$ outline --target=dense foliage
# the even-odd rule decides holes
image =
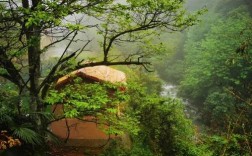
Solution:
[[[150,156],[159,155],[185,155],[189,156],[208,155],[210,154],[205,148],[197,143],[196,132],[190,120],[186,116],[184,112],[184,107],[183,103],[179,100],[171,98],[167,98],[161,97],[157,95],[147,95],[146,89],[140,88],[135,84],[131,84],[129,88],[130,96],[129,106],[126,112],[129,111],[128,114],[135,116],[138,120],[140,129],[138,135],[130,134],[131,138],[131,146],[127,148],[128,147],[123,146],[124,142],[119,140],[114,142],[110,146],[102,155],[110,155],[114,156],[119,155],[126,155],[124,156],[133,155],[146,155]]]
[[[123,137],[113,141],[101,155],[144,155],[148,156],[161,155],[191,156],[226,155],[252,155],[252,133],[251,129],[252,105],[252,63],[251,59],[252,55],[252,14],[251,9],[252,3],[248,0],[227,0],[223,1],[191,0],[186,5],[189,10],[204,6],[208,9],[208,13],[201,17],[202,22],[189,30],[183,31],[187,28],[194,25],[199,21],[198,17],[205,9],[191,13],[184,9],[184,0],[128,0],[124,2],[109,0],[73,0],[61,1],[27,0],[17,1],[0,1],[0,150],[5,149],[4,154],[13,154],[22,152],[26,155],[48,155],[49,143],[56,144],[59,140],[48,129],[48,125],[55,121],[66,118],[80,118],[86,115],[91,115],[99,118],[99,125],[107,134],[114,134],[125,135],[128,140],[126,145]],[[128,77],[134,82],[128,82],[127,86],[119,84],[99,83],[87,83],[77,77],[71,82],[60,89],[55,89],[57,79],[73,70],[97,65],[138,65],[142,68],[135,67],[134,71],[127,67]],[[164,80],[178,86],[178,95],[187,101],[186,105],[178,99],[160,97],[162,83],[159,76]],[[53,46],[59,46],[60,42],[64,50],[55,58],[50,58]],[[64,103],[63,113],[59,114],[52,113],[52,106]],[[152,71],[151,61],[155,66],[159,75],[143,72],[143,70]],[[98,40],[92,40],[85,34],[92,32],[96,33]],[[45,45],[41,43],[43,36],[53,39]],[[87,54],[86,48],[97,49],[95,53]],[[171,35],[174,30],[184,32]],[[190,114],[192,108],[196,114]],[[194,118],[193,123],[188,117]],[[99,47],[92,48],[92,44]]]
[[[165,70],[169,71],[172,69],[180,69],[177,71],[173,72],[178,78],[167,80],[171,83],[179,84],[179,96],[188,100],[190,107],[197,111],[197,116],[193,116],[198,126],[203,134],[200,138],[203,144],[209,145],[209,149],[213,151],[213,155],[251,155],[251,123],[250,119],[251,115],[251,96],[252,86],[251,88],[252,66],[251,57],[252,52],[251,45],[252,25],[251,12],[249,8],[252,5],[246,1],[215,1],[211,4],[206,1],[200,3],[206,3],[209,10],[203,17],[203,22],[184,33],[185,37],[183,42],[184,49],[177,51],[172,59],[176,60],[167,61],[167,65],[172,66]],[[171,73],[162,73],[163,77],[167,76]],[[170,76],[171,78],[176,76]]]
[[[22,143],[22,150],[27,151],[26,155],[46,155],[48,142],[53,142],[55,139],[54,135],[48,130],[48,125],[59,118],[50,112],[52,105],[62,102],[66,102],[65,106],[66,110],[60,118],[75,117],[79,117],[86,114],[100,116],[104,123],[111,123],[111,128],[109,133],[119,133],[123,130],[136,133],[138,130],[135,126],[138,122],[133,118],[127,114],[118,118],[117,115],[118,111],[114,107],[118,105],[123,100],[127,100],[122,95],[118,94],[112,98],[108,96],[106,90],[113,86],[96,84],[83,86],[79,85],[67,86],[62,91],[55,90],[55,83],[60,77],[78,69],[90,66],[103,65],[140,65],[146,70],[150,70],[150,62],[149,58],[154,56],[160,52],[159,44],[153,44],[150,40],[153,36],[158,35],[163,31],[180,31],[197,23],[199,15],[204,11],[202,10],[191,13],[184,8],[184,1],[178,0],[166,1],[168,0],[145,0],[120,2],[112,0],[56,0],[52,1],[44,0],[9,0],[11,1],[0,1],[0,76],[1,92],[0,97],[1,101],[0,116],[0,130],[7,130],[12,135],[19,138]],[[85,57],[86,48],[92,40],[84,35],[91,29],[101,38],[98,42],[101,49],[95,59],[89,60]],[[125,50],[124,54],[120,53],[111,54],[112,48],[126,42],[127,43],[137,43],[139,48],[131,51]],[[51,47],[62,43],[64,49],[58,57],[49,65],[44,65],[48,62],[45,56],[51,56]],[[45,44],[41,41],[43,37],[47,37],[51,39],[50,43]],[[93,21],[89,23],[84,22],[91,18]],[[82,46],[75,47],[76,43]],[[120,122],[120,118],[125,122]]]

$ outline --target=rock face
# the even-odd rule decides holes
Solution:
[[[60,137],[63,140],[67,139],[65,146],[87,147],[91,147],[96,148],[106,145],[110,138],[115,138],[115,136],[113,135],[107,135],[102,131],[99,129],[99,125],[96,123],[98,119],[92,116],[86,116],[81,119],[69,118],[63,119],[52,123],[50,127],[53,133]],[[56,109],[56,112],[60,111],[61,108],[62,110],[62,105],[58,105]]]
[[[107,135],[97,127],[100,127],[97,123],[98,119],[92,116],[85,116],[81,119],[69,118],[63,119],[53,122],[50,126],[51,131],[58,136],[64,140],[68,138],[68,140],[65,145],[66,146],[90,147],[95,148],[103,146],[107,143],[110,138],[115,138],[115,136],[111,136]],[[56,87],[59,89],[63,88],[65,84],[71,83],[72,79],[74,79],[74,75],[83,78],[85,84],[86,79],[88,83],[97,82],[125,83],[126,83],[126,77],[124,73],[115,69],[105,66],[96,66],[94,67],[89,67],[74,71],[70,74],[65,76],[58,79]],[[63,111],[64,104],[53,105],[52,111],[53,109],[55,115],[59,115],[63,113],[62,109]]]
[[[101,82],[120,83],[126,83],[126,76],[123,72],[112,68],[107,66],[95,66],[93,67],[88,67],[84,68],[74,71],[69,74],[62,77],[58,79],[56,86],[57,88],[61,88],[62,87],[66,84],[70,82],[71,82],[74,77],[74,76],[78,76],[84,79],[84,80],[96,82]]]

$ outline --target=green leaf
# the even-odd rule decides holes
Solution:
[[[26,142],[26,143],[34,145],[41,145],[42,143],[42,139],[40,135],[38,133],[31,129],[25,127],[19,126],[21,127],[14,128],[13,135],[14,135]]]

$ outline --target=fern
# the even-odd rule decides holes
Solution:
[[[0,112],[0,124],[5,123],[11,122],[12,120],[11,116],[8,115],[4,113]]]
[[[15,128],[13,132],[13,136],[14,135],[18,137],[24,141],[25,142],[29,144],[36,145],[42,144],[43,140],[42,142],[42,138],[38,133],[31,129],[26,127],[20,127],[22,126]]]

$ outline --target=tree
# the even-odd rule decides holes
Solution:
[[[27,104],[29,107],[25,112],[34,112],[33,119],[35,121],[36,129],[39,131],[47,126],[42,119],[38,112],[45,112],[47,107],[45,100],[49,91],[54,85],[56,80],[61,76],[73,70],[89,66],[102,65],[141,65],[147,69],[150,62],[142,58],[154,52],[148,49],[148,53],[142,52],[139,53],[129,52],[126,57],[110,57],[110,52],[113,45],[123,42],[138,42],[143,43],[143,39],[148,38],[154,31],[157,35],[161,30],[178,31],[182,30],[194,24],[198,21],[197,16],[203,12],[201,11],[191,14],[186,12],[183,6],[184,2],[180,0],[171,1],[163,0],[162,1],[144,0],[139,1],[129,0],[125,3],[119,3],[112,0],[56,0],[52,1],[38,0],[8,0],[0,2],[1,9],[0,20],[0,37],[0,76],[14,84],[18,93],[19,100],[15,104],[15,108],[20,116],[24,115],[24,105],[21,105],[23,96],[28,96]],[[91,41],[90,39],[83,43],[84,46],[70,54],[66,52],[72,44],[78,41],[76,37],[78,33],[88,30],[90,28],[96,28],[98,33],[103,37],[101,44],[103,51],[103,60],[89,63],[84,63],[83,59],[77,59]],[[48,49],[54,45],[63,41],[68,41],[66,48],[46,76],[42,77],[41,74],[42,54],[47,54]],[[49,36],[55,39],[51,44],[41,48],[41,36]],[[98,22],[94,24],[82,24],[81,19],[89,17],[95,18]],[[67,20],[77,14],[84,16],[72,22]]]
[[[213,148],[216,155],[244,154],[242,155],[251,154],[250,143],[249,139],[251,136],[250,129],[251,103],[249,102],[251,99],[251,47],[251,18],[249,15],[246,7],[242,6],[228,11],[226,18],[221,18],[212,24],[210,30],[206,33],[204,37],[195,42],[196,33],[190,33],[185,46],[186,56],[186,64],[187,66],[183,81],[181,83],[180,94],[189,99],[192,105],[196,106],[201,114],[200,119],[211,133],[217,135],[212,137],[212,146],[219,144],[218,148]],[[244,142],[246,146],[240,146]]]

